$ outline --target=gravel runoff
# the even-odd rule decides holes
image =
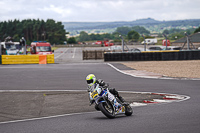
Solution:
[[[123,62],[122,64],[126,65],[128,67],[138,70],[142,70],[155,73],[161,74],[165,76],[171,77],[184,78],[200,78],[200,60],[189,60],[185,61],[145,61],[137,62],[138,61],[131,62]]]

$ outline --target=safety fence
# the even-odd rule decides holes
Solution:
[[[87,60],[96,59],[94,60],[100,59],[104,59],[104,52],[107,52],[104,50],[96,50],[92,51],[84,50],[82,51],[83,59],[83,60]]]
[[[181,51],[175,50],[177,51],[146,51],[139,53],[128,52],[114,53],[115,52],[111,53],[105,52],[104,55],[104,61],[158,61],[175,60],[199,60],[200,58],[200,52],[199,50],[193,51]]]
[[[48,64],[56,62],[54,60],[54,54],[50,54],[52,55],[1,55],[1,64]]]

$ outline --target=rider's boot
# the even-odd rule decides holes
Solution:
[[[124,97],[123,99],[122,97],[118,95],[118,99],[123,103],[125,103]]]

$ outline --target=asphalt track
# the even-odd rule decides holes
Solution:
[[[100,112],[94,112],[66,115],[50,118],[25,121],[0,124],[0,132],[5,133],[72,133],[79,132],[83,133],[94,132],[122,132],[157,133],[186,133],[190,132],[195,133],[200,133],[200,103],[199,105],[200,97],[200,82],[193,80],[152,79],[138,78],[123,74],[117,71],[105,63],[101,62],[99,63],[95,61],[86,63],[80,60],[80,63],[57,64],[47,65],[4,65],[0,66],[1,77],[0,84],[0,89],[3,90],[73,90],[85,90],[87,86],[85,82],[85,77],[90,73],[94,73],[97,77],[103,79],[118,90],[123,91],[153,92],[186,95],[190,97],[190,99],[185,101],[165,104],[155,104],[139,107],[133,107],[134,112],[133,116],[127,117],[122,115],[114,119],[108,119]],[[116,67],[121,68],[119,64],[114,64]],[[63,58],[64,54],[57,58]],[[73,57],[73,53],[71,57]]]

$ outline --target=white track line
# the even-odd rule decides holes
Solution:
[[[64,52],[53,58],[55,58],[56,59],[63,55],[69,48],[67,48]]]
[[[46,117],[35,118],[29,119],[18,120],[12,121],[0,122],[0,124],[6,124],[13,123],[22,122],[31,121],[38,120],[47,119],[61,117],[66,116],[79,115],[83,114],[94,113],[98,111],[92,111],[94,112],[89,112],[75,113],[68,114],[58,115]]]
[[[120,70],[111,64],[109,63],[105,63],[116,70],[121,73],[126,74],[124,75],[129,75],[133,77],[142,78],[158,79],[162,79],[175,80],[200,80],[200,78],[179,78],[167,77],[163,77],[149,76],[138,76],[131,74],[127,72],[125,72],[121,70]]]
[[[75,47],[74,50],[72,58],[76,57],[75,56],[75,53],[76,49]]]

